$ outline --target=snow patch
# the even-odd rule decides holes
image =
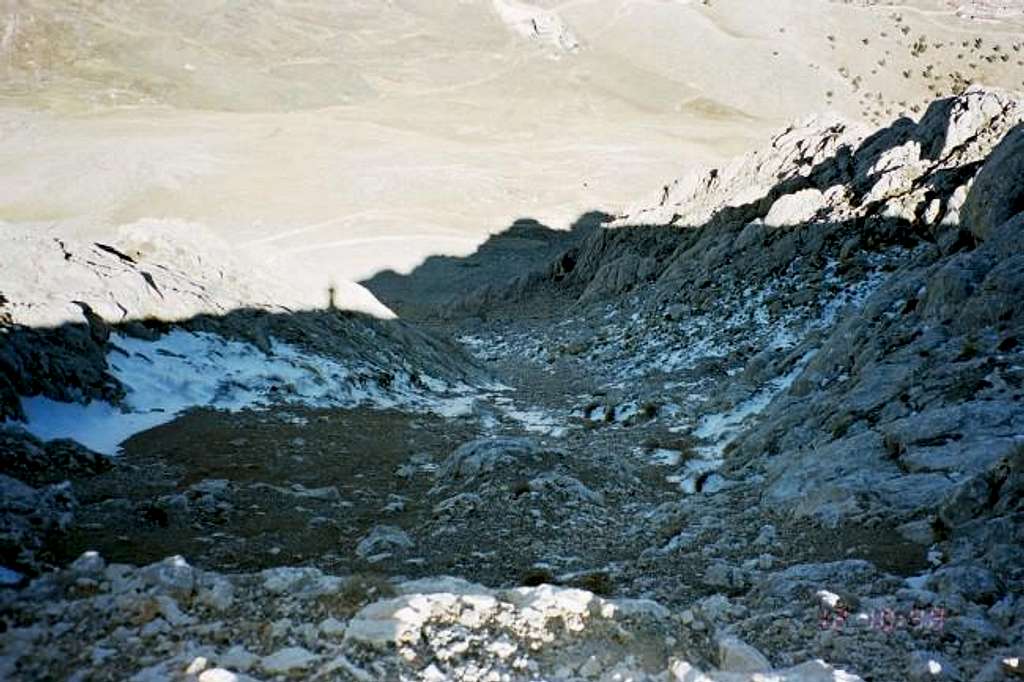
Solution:
[[[701,476],[720,467],[724,460],[725,449],[741,432],[749,420],[764,411],[774,398],[789,389],[816,353],[810,350],[798,361],[789,373],[771,380],[758,392],[729,411],[704,416],[693,431],[693,435],[711,444],[694,448],[700,457],[687,461],[682,472],[676,476],[667,477],[670,482],[678,483],[684,493],[693,494],[697,488],[697,483]]]
[[[59,402],[43,397],[24,398],[20,399],[27,419],[26,429],[40,439],[70,438],[97,452],[111,455],[116,454],[119,445],[133,435],[171,420],[174,415],[156,411],[141,413],[126,412],[106,402],[96,401],[85,404]]]
[[[550,46],[561,52],[574,52],[580,48],[578,40],[561,17],[555,12],[513,0],[493,0],[494,7],[498,15],[507,26],[522,37]]]
[[[503,407],[501,409],[504,415],[510,419],[519,422],[526,431],[550,436],[558,438],[563,437],[568,433],[568,429],[561,424],[565,423],[558,416],[540,408],[519,409],[514,407]]]
[[[813,352],[808,352],[788,374],[771,380],[763,389],[747,400],[740,403],[728,412],[708,415],[702,418],[693,434],[699,438],[713,441],[712,451],[720,455],[726,445],[733,440],[747,419],[761,413],[775,397],[790,387],[813,356]]]
[[[27,430],[43,439],[72,438],[100,453],[115,454],[120,444],[132,435],[166,422],[191,407],[205,407],[232,411],[281,403],[299,404],[316,407],[414,407],[449,416],[464,414],[473,405],[469,386],[450,385],[433,377],[424,382],[427,390],[417,387],[407,372],[395,371],[388,381],[382,381],[382,370],[367,363],[346,363],[304,351],[273,339],[270,353],[265,353],[252,344],[226,339],[216,334],[175,330],[153,342],[116,335],[110,337],[115,348],[107,356],[110,373],[126,387],[128,393],[120,408],[98,400],[87,404],[60,403],[43,397],[25,398],[21,401],[27,416]]]
[[[677,450],[673,450],[660,448],[654,450],[648,455],[648,459],[651,464],[655,466],[667,466],[672,467],[677,466],[681,460],[682,453]]]
[[[440,416],[450,418],[471,417],[474,413],[474,407],[477,397],[470,395],[451,398],[438,407],[436,411]]]

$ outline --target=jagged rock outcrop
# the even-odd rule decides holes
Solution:
[[[586,302],[620,295],[653,280],[660,301],[670,300],[693,287],[707,289],[706,283],[728,277],[760,282],[805,259],[820,268],[829,258],[839,260],[844,269],[864,273],[863,257],[888,245],[937,244],[943,253],[952,253],[1012,215],[1018,191],[1019,126],[1024,120],[1024,104],[1015,93],[974,87],[960,96],[934,102],[917,122],[904,118],[872,134],[865,127],[832,118],[813,117],[787,129],[768,146],[719,169],[697,171],[664,187],[656,198],[633,207],[606,229],[596,231],[573,252],[571,272],[553,263],[546,278],[528,283],[517,282],[474,303],[479,309],[508,297],[526,298],[552,280]],[[976,175],[980,184],[970,209],[963,206]],[[980,235],[974,235],[961,210],[970,210]],[[978,173],[991,154],[989,172]],[[666,226],[681,228],[683,234],[670,232]],[[994,213],[980,215],[978,205]]]
[[[1017,366],[1024,315],[1020,304],[1024,278],[1020,177],[1022,100],[1009,92],[973,89],[956,98],[935,102],[917,124],[904,119],[871,136],[846,124],[812,120],[777,137],[771,146],[720,171],[693,176],[668,188],[656,206],[638,210],[585,241],[564,286],[581,290],[580,303],[643,289],[645,299],[703,310],[723,305],[735,290],[780,289],[780,274],[793,275],[795,288],[775,300],[776,310],[795,310],[828,289],[820,274],[831,267],[847,280],[875,279],[877,288],[857,307],[834,320],[775,360],[748,363],[742,375],[754,387],[786,371],[794,356],[811,356],[791,387],[766,409],[762,425],[744,434],[731,445],[738,459],[758,462],[768,473],[767,502],[796,512],[830,519],[877,514],[907,518],[929,513],[963,479],[981,474],[1019,446],[1024,430],[1020,409],[1021,383]],[[887,253],[902,254],[879,270],[870,261]],[[665,228],[629,227],[630,222],[665,222]]]
[[[1019,125],[1008,133],[996,149],[991,154],[978,174],[967,197],[961,213],[963,222],[970,227],[972,233],[978,240],[983,241],[990,237],[994,231],[1010,219],[1024,211],[1024,125]]]
[[[845,513],[900,515],[929,514],[954,488],[958,481],[981,473],[1019,446],[1024,423],[1016,406],[1022,395],[1016,368],[1017,339],[1024,325],[1024,309],[1019,305],[1024,279],[1021,225],[1011,222],[975,249],[941,260],[926,254],[897,273],[866,302],[866,314],[847,317],[821,345],[793,390],[765,413],[766,424],[739,441],[737,451],[748,455],[777,454],[767,465],[773,482],[767,493],[776,504],[795,505],[800,513],[834,515],[843,507]]]

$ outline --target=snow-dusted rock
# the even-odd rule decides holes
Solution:
[[[356,553],[360,556],[366,558],[386,553],[404,552],[415,547],[415,542],[409,534],[398,527],[387,525],[379,525],[373,527],[367,535],[360,540],[356,548]]]
[[[91,576],[101,576],[105,571],[107,566],[105,560],[100,556],[98,552],[89,550],[85,552],[70,565],[69,569],[74,572],[82,575]]]
[[[148,566],[140,570],[140,575],[145,583],[153,588],[157,593],[167,595],[175,599],[188,602],[195,592],[197,581],[197,572],[182,556],[174,556]]]
[[[467,480],[483,474],[489,474],[501,467],[513,465],[522,459],[528,460],[537,456],[540,451],[536,443],[529,438],[487,438],[471,441],[462,445],[444,461],[439,470],[439,479],[448,481]]]

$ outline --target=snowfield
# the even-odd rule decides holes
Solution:
[[[269,355],[250,343],[225,339],[217,334],[174,330],[153,343],[115,333],[107,360],[112,375],[127,388],[127,395],[121,407],[100,400],[83,404],[59,402],[40,396],[21,399],[28,419],[27,430],[41,439],[72,438],[100,453],[115,455],[120,444],[132,435],[167,422],[188,409],[200,407],[234,411],[285,403],[319,407],[362,407],[424,410],[446,415],[463,414],[471,388],[427,377],[414,381],[407,372],[399,372],[386,380],[370,365],[344,364],[273,339]]]

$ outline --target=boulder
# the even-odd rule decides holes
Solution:
[[[372,528],[370,532],[359,541],[355,552],[361,557],[366,558],[383,554],[400,553],[413,548],[415,543],[408,533],[398,527],[386,525],[379,525]]]
[[[718,666],[722,671],[733,672],[760,672],[769,671],[772,667],[769,660],[757,649],[736,637],[728,635],[722,635],[716,639]]]
[[[926,682],[957,681],[963,679],[958,668],[943,655],[937,652],[916,650],[910,653],[907,668],[907,679],[911,682]]]
[[[779,197],[772,205],[764,220],[764,224],[769,227],[783,227],[792,226],[811,221],[815,216],[825,205],[825,196],[819,189],[810,188]]]
[[[973,602],[989,604],[993,603],[1001,593],[1002,588],[996,576],[986,568],[972,565],[959,565],[941,568],[930,576],[926,583],[926,587],[940,594],[949,596],[960,595]]]
[[[197,572],[181,555],[176,555],[145,567],[140,570],[140,574],[145,584],[153,588],[156,593],[169,596],[176,600],[188,602],[195,592],[197,583]]]
[[[478,476],[492,473],[503,467],[516,464],[523,460],[531,460],[537,458],[541,451],[534,441],[524,438],[496,437],[473,440],[462,445],[442,463],[438,474],[440,480],[449,482],[472,479]]]

